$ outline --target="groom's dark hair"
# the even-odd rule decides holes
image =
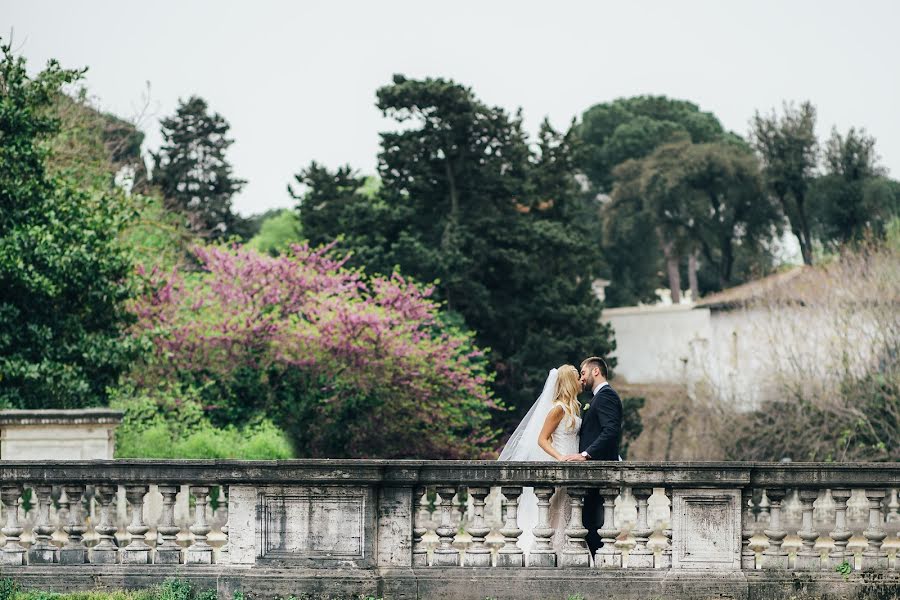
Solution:
[[[589,357],[582,362],[581,367],[588,365],[592,368],[596,366],[600,369],[601,375],[605,378],[603,379],[608,379],[608,374],[609,372],[608,367],[604,359],[599,357]]]

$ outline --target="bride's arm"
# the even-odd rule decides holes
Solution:
[[[562,460],[563,455],[558,452],[552,445],[551,437],[564,416],[564,412],[562,406],[555,406],[548,414],[538,438],[538,444],[546,453],[552,456],[557,460]]]

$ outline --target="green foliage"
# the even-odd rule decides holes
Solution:
[[[668,144],[683,148],[704,144],[715,144],[725,152],[727,148],[747,148],[736,135],[725,131],[716,116],[702,111],[694,104],[661,96],[639,96],[596,105],[586,110],[576,130],[579,138],[577,162],[589,179],[593,193],[612,194],[617,187],[614,201],[606,203],[601,212],[601,226],[593,228],[594,243],[601,248],[610,283],[606,290],[607,303],[613,306],[655,301],[655,291],[662,283],[661,274],[667,269],[671,285],[680,275],[683,257],[699,254],[700,242],[684,243],[685,235],[674,236],[673,227],[664,227],[666,235],[661,236],[659,215],[648,210],[642,186],[634,184],[641,170],[637,163],[628,168],[623,162],[647,160],[660,147]],[[700,267],[712,271],[712,289],[721,288],[721,280],[714,265],[703,262]],[[710,254],[719,254],[711,246]],[[719,246],[710,239],[708,245]]]
[[[813,181],[818,160],[818,142],[815,135],[816,109],[811,103],[805,102],[798,107],[785,103],[781,118],[774,111],[766,117],[757,112],[752,121],[751,140],[762,160],[765,184],[769,192],[779,204],[782,212],[799,242],[804,263],[808,265],[812,264],[812,232],[809,202],[809,191]]]
[[[196,459],[225,458],[253,460],[271,460],[292,458],[294,453],[284,433],[268,420],[258,420],[239,429],[233,426],[216,427],[206,417],[202,408],[200,391],[190,389],[164,388],[151,392],[129,388],[121,388],[111,404],[126,411],[123,422],[116,431],[116,458],[192,458]]]
[[[491,347],[490,360],[497,373],[495,392],[517,410],[531,405],[550,367],[595,354],[608,355],[613,347],[609,330],[598,324],[601,306],[591,294],[591,283],[599,271],[599,254],[589,232],[598,205],[583,195],[574,177],[574,134],[554,132],[546,123],[541,129],[535,149],[530,149],[519,118],[480,102],[469,88],[444,79],[413,80],[397,75],[392,84],[378,90],[378,107],[403,128],[383,134],[379,163],[380,191],[365,192],[365,181],[346,167],[332,172],[314,163],[296,177],[305,187],[303,194],[296,192],[304,234],[313,244],[328,242],[340,236],[338,247],[352,252],[351,264],[379,273],[399,271],[420,281],[435,281],[437,295],[451,314],[461,315],[467,327],[475,329],[479,345]]]
[[[230,126],[219,113],[209,113],[206,101],[194,95],[186,101],[180,101],[175,115],[160,121],[163,144],[158,152],[153,154],[154,164],[152,181],[161,191],[169,206],[185,215],[190,229],[197,234],[214,239],[224,239],[233,234],[240,218],[232,212],[231,202],[233,195],[240,191],[246,182],[235,177],[225,155],[233,140],[227,137]]]
[[[840,573],[846,582],[852,573],[853,567],[846,559],[843,562],[835,567],[835,572]]]
[[[52,174],[47,168],[48,148],[60,125],[52,110],[62,87],[79,79],[81,72],[64,70],[53,61],[33,78],[28,76],[24,59],[14,57],[5,45],[0,70],[0,242],[0,405],[18,408],[78,407],[105,404],[107,387],[113,384],[135,355],[136,343],[122,334],[130,319],[123,305],[133,292],[127,279],[132,265],[118,238],[130,215],[124,208],[121,196],[109,187],[88,187],[66,168]]]
[[[275,213],[261,222],[258,232],[246,245],[260,252],[272,255],[276,255],[287,249],[290,245],[301,241],[301,230],[300,221],[296,212],[288,209],[283,209]]]
[[[834,130],[825,147],[825,174],[815,180],[811,190],[812,203],[816,218],[815,231],[824,242],[837,245],[849,242],[859,242],[871,234],[879,237],[884,235],[886,223],[900,214],[900,183],[884,176],[884,171],[877,164],[875,149],[875,139],[852,127],[844,137]]]

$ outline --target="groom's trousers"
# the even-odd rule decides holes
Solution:
[[[601,538],[597,532],[602,525],[603,514],[602,516],[603,505],[602,498],[599,494],[599,490],[597,488],[588,490],[585,496],[583,510],[583,525],[588,531],[586,541],[593,557],[601,545]]]

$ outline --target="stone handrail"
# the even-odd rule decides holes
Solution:
[[[338,460],[241,461],[116,460],[112,461],[0,461],[0,496],[5,512],[0,564],[24,575],[77,565],[184,565],[181,570],[211,565],[240,569],[292,568],[369,571],[469,567],[497,574],[512,568],[577,569],[595,572],[652,572],[670,578],[703,571],[749,577],[756,572],[875,571],[895,578],[898,571],[900,463],[834,463],[654,462],[524,463],[485,461]],[[533,548],[526,554],[517,542],[522,533],[516,510],[525,486],[534,489],[540,515]],[[552,548],[549,512],[551,498],[565,488],[571,517],[565,527],[565,548]],[[589,494],[598,494],[602,544],[594,555],[588,548],[580,517]],[[186,523],[176,522],[176,504],[190,510]],[[225,515],[214,524],[211,503]]]

